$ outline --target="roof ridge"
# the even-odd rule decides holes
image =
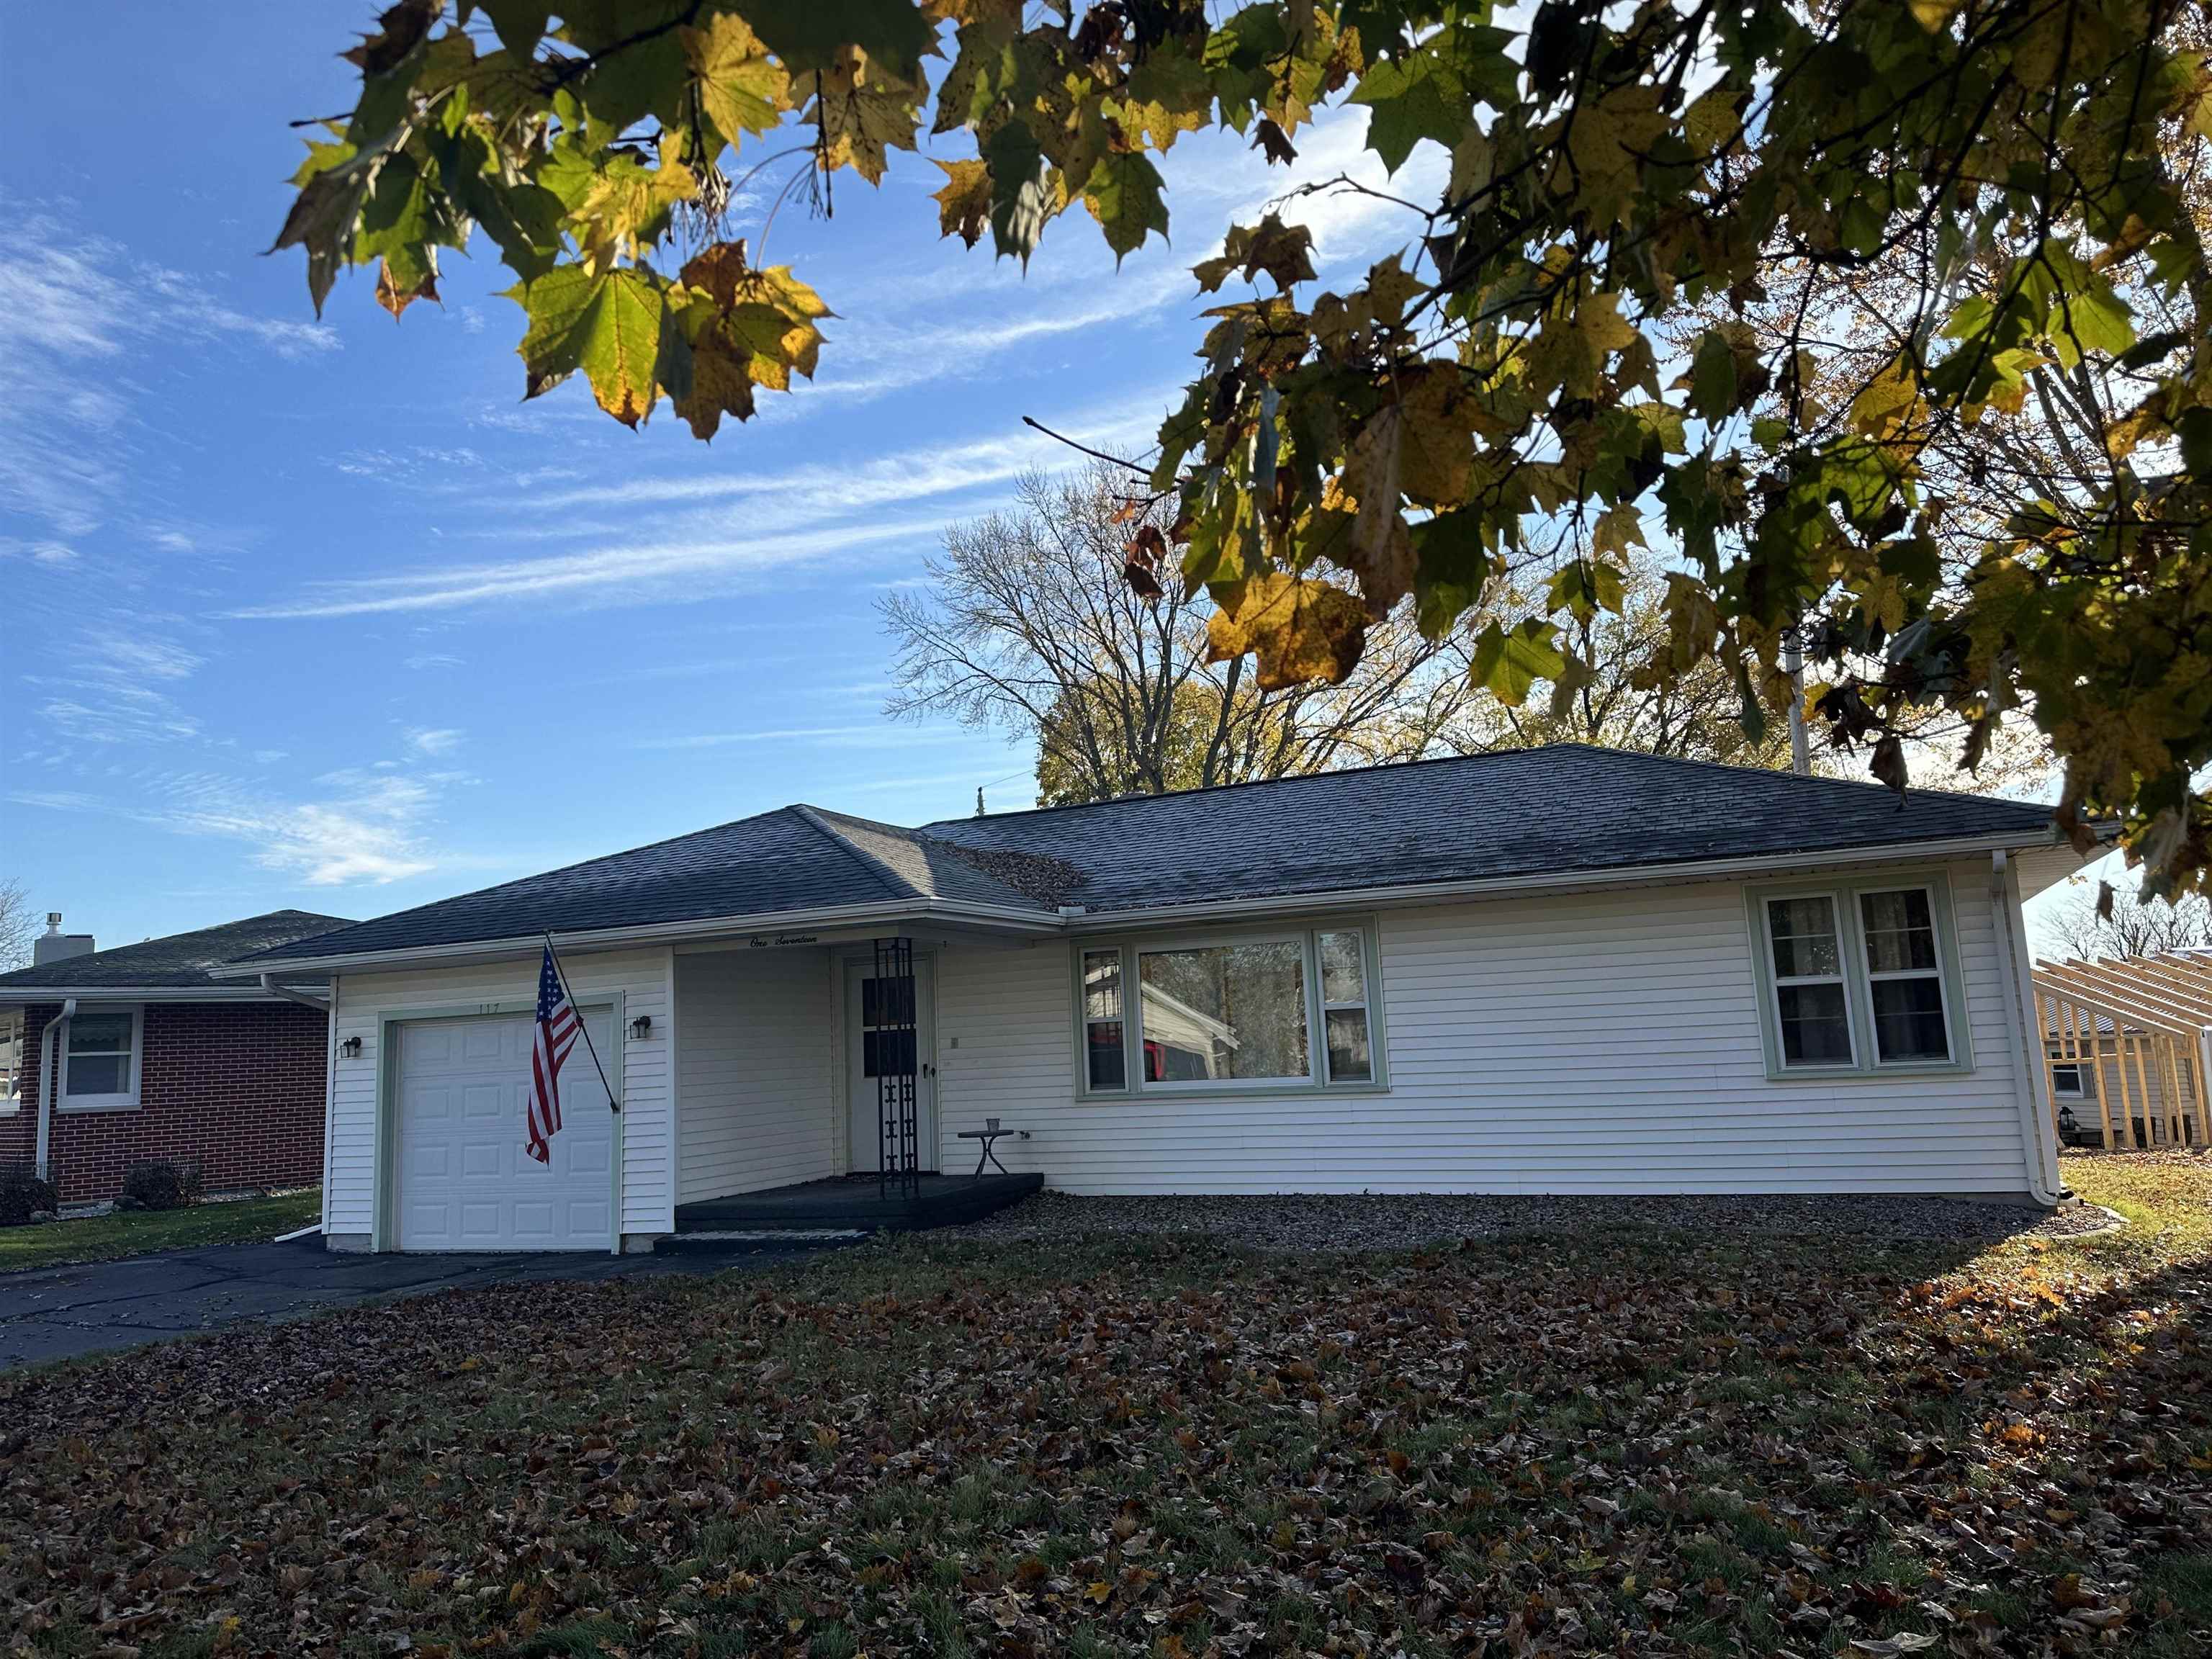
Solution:
[[[1889,795],[1898,794],[1890,786],[1871,779],[1833,776],[1687,756],[1594,744],[1580,739],[1565,739],[1520,750],[1482,750],[1482,754],[1531,753],[1553,748],[1573,749],[1607,756],[1732,773],[1759,775],[1819,785],[1842,786]],[[1908,783],[1905,793],[1948,799],[2017,805],[2031,811],[2050,811],[2048,803],[2020,800],[2006,796]]]
[[[932,896],[900,877],[888,863],[858,845],[828,821],[832,813],[805,803],[795,803],[787,810],[793,811],[833,844],[886,885],[891,896],[921,899]],[[858,823],[869,823],[872,821],[853,817],[850,821]],[[873,825],[878,828],[897,830],[899,826]]]
[[[1199,786],[986,814],[988,819],[1005,819],[1077,812],[1138,802],[1221,794],[1236,791],[1424,768],[1502,760],[1569,749],[1600,756],[1850,787],[1890,794],[1890,787],[1870,780],[1796,774],[1778,769],[1565,739],[1523,747],[1485,750],[1466,754],[1429,756],[1220,784]],[[1996,795],[1914,785],[1908,793],[1942,799],[2016,805],[2030,811],[2049,810],[2047,805]],[[933,820],[915,831],[928,835],[940,828],[969,823],[974,819],[965,817]]]

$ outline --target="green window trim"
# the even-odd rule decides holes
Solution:
[[[1744,894],[1767,1078],[1772,1082],[1816,1082],[1852,1079],[1959,1074],[1973,1071],[1968,1012],[1951,889],[1943,871],[1910,870],[1747,886]],[[1880,1059],[1875,1001],[1876,982],[1899,979],[1933,980],[1939,988],[1948,1055]],[[1786,988],[1824,982],[1841,982],[1850,1059],[1789,1061],[1784,1047],[1780,998]],[[1864,902],[1868,896],[1914,892],[1924,892],[1936,950],[1933,967],[1877,969],[1870,952]],[[1825,899],[1832,905],[1836,970],[1778,974],[1775,939],[1770,929],[1770,905],[1791,899]]]
[[[1299,1093],[1370,1095],[1389,1091],[1378,927],[1371,915],[1345,918],[1290,919],[1273,925],[1075,940],[1070,953],[1075,1097],[1088,1103],[1122,1103],[1151,1098],[1231,1098]],[[1146,955],[1270,943],[1296,943],[1301,951],[1306,1072],[1281,1077],[1147,1081],[1145,1078],[1144,988],[1140,958]],[[1355,1008],[1364,1015],[1368,1075],[1332,1079],[1329,1039],[1332,1015],[1343,1033]],[[1345,990],[1340,945],[1338,949],[1337,997],[1331,998],[1324,984],[1324,937],[1357,935],[1363,1000],[1353,1001]]]

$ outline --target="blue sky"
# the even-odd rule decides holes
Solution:
[[[526,405],[508,276],[487,249],[446,260],[445,302],[388,319],[356,271],[314,319],[298,252],[262,256],[287,207],[300,144],[285,123],[348,107],[355,76],[338,58],[370,6],[259,3],[209,8],[6,8],[0,18],[0,713],[9,763],[0,792],[0,878],[112,945],[288,905],[364,917],[802,799],[902,823],[1030,801],[1030,754],[995,735],[884,718],[889,653],[873,603],[917,573],[946,524],[1003,506],[1021,469],[1068,458],[1020,423],[1025,414],[1097,445],[1141,448],[1188,377],[1203,306],[1188,268],[1290,186],[1346,173],[1381,184],[1356,108],[1299,134],[1299,164],[1272,170],[1231,134],[1188,136],[1165,161],[1176,235],[1115,264],[1080,210],[1052,226],[1030,271],[938,238],[930,154],[898,156],[880,190],[839,173],[832,222],[783,210],[767,244],[836,308],[818,379],[702,446],[667,412],[635,434],[597,412],[580,379]],[[1406,244],[1413,216],[1341,191],[1286,207],[1314,230],[1322,277],[1339,278]],[[1444,158],[1425,145],[1391,184],[1410,200],[1433,197]],[[129,108],[127,119],[82,118],[93,82]],[[733,223],[760,252],[758,204]]]
[[[580,379],[526,406],[508,278],[487,248],[447,262],[443,308],[419,304],[398,325],[375,307],[366,272],[343,278],[317,322],[297,251],[264,258],[300,150],[285,122],[349,106],[353,72],[335,57],[370,15],[365,4],[7,9],[0,25],[0,578],[7,751],[0,873],[108,945],[290,905],[362,917],[802,799],[903,823],[1030,800],[1030,755],[994,736],[883,718],[888,650],[872,602],[916,573],[946,524],[1003,505],[1021,468],[1066,458],[1020,424],[1024,414],[1097,444],[1142,446],[1187,377],[1202,307],[1187,267],[1215,251],[1222,228],[1301,179],[1380,171],[1359,150],[1362,111],[1300,136],[1300,166],[1271,172],[1232,135],[1183,139],[1168,161],[1176,237],[1115,264],[1081,211],[1052,226],[1030,272],[936,236],[937,168],[902,155],[879,191],[841,173],[830,222],[785,209],[768,244],[836,309],[818,380],[703,446],[666,411],[635,435],[595,411]],[[1304,203],[1325,276],[1402,245],[1412,216],[1341,194]],[[1431,191],[1441,156],[1417,155],[1397,181],[1415,200]],[[129,106],[128,119],[82,118],[94,80]],[[732,227],[758,239],[758,208]]]

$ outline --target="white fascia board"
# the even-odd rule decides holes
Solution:
[[[1263,914],[1412,906],[1486,896],[1615,890],[1686,881],[1732,879],[1764,874],[1885,864],[1940,861],[2045,844],[2056,836],[2014,832],[2004,835],[1899,842],[1781,855],[1756,855],[1573,872],[1291,893],[1248,899],[1083,913],[1066,919],[1073,931],[1088,932]]]
[[[277,1000],[258,988],[218,985],[202,988],[161,987],[46,987],[0,988],[0,1006],[25,1006],[75,1000],[82,1003],[220,1003],[265,1002]]]
[[[789,933],[811,928],[901,924],[928,920],[991,927],[1019,933],[1048,934],[1063,929],[1061,917],[1016,908],[951,901],[927,901],[895,905],[857,904],[805,910],[696,919],[627,927],[553,933],[556,950],[585,952],[673,945],[733,934]],[[379,952],[362,952],[283,961],[283,972],[307,974],[338,970],[365,972],[478,963],[538,953],[544,946],[544,934],[534,934]],[[220,978],[256,977],[273,965],[249,961],[210,970]]]

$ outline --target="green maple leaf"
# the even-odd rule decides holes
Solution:
[[[1018,257],[1025,267],[1041,237],[1043,227],[1054,210],[1053,194],[1047,183],[1042,154],[1025,124],[1010,120],[985,144],[983,158],[990,171],[991,193],[990,219],[997,255]]]
[[[476,7],[489,15],[501,46],[508,52],[521,56],[533,52],[545,33],[552,8],[543,0],[475,0]]]
[[[519,350],[526,369],[526,399],[540,396],[580,368],[587,376],[599,406],[632,428],[645,421],[663,387],[681,398],[690,394],[688,347],[679,330],[670,328],[665,285],[647,266],[628,266],[593,272],[579,264],[565,264],[506,293],[523,306],[531,321]]]
[[[842,46],[858,46],[871,62],[892,76],[913,81],[920,75],[921,60],[934,46],[933,29],[910,0],[746,0],[739,9],[757,34],[793,74],[830,68]]]
[[[1522,705],[1536,681],[1554,678],[1564,668],[1567,659],[1558,647],[1556,629],[1543,618],[1529,617],[1508,631],[1492,621],[1476,639],[1470,669],[1474,682],[1487,688],[1510,708]]]
[[[1165,238],[1170,218],[1162,197],[1164,180],[1150,159],[1139,153],[1111,153],[1102,158],[1091,175],[1085,194],[1085,204],[1103,228],[1108,243],[1119,258],[1142,246],[1148,234],[1157,231]]]
[[[1463,26],[1443,28],[1416,49],[1390,59],[1370,64],[1348,101],[1370,108],[1367,144],[1395,173],[1419,139],[1428,138],[1451,149],[1473,125],[1473,104],[1480,98],[1502,106],[1513,98],[1515,66],[1503,49],[1511,34],[1487,27]]]

